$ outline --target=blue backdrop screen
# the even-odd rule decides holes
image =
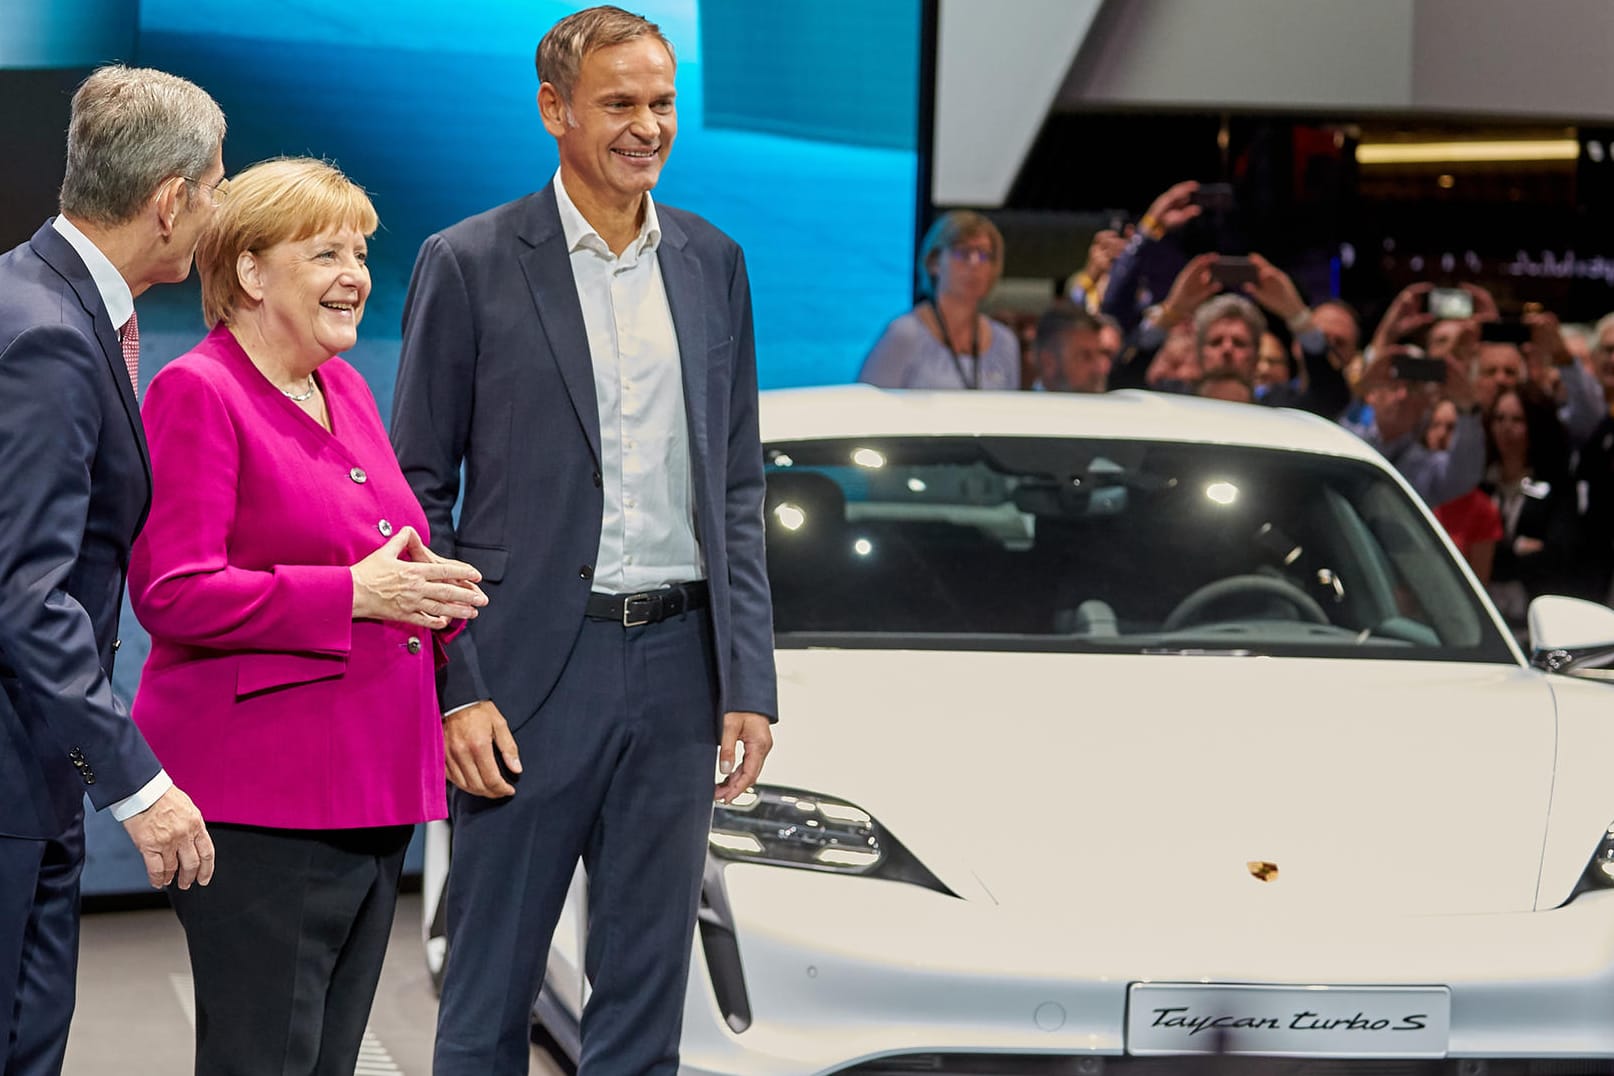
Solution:
[[[661,26],[678,51],[679,135],[655,198],[706,216],[744,246],[752,279],[762,385],[776,387],[850,380],[884,322],[910,304],[915,190],[919,0],[769,0],[643,0],[635,9]],[[546,27],[580,5],[539,0],[491,0],[446,4],[433,0],[359,0],[337,7],[287,1],[239,7],[178,0],[142,0],[138,62],[189,76],[217,96],[230,121],[225,160],[228,170],[280,153],[329,158],[372,193],[383,224],[371,247],[375,286],[355,359],[387,409],[408,275],[422,239],[438,228],[541,187],[557,168],[554,144],[537,119],[534,50]],[[175,354],[202,330],[189,296],[152,299],[181,308],[152,328],[177,334],[161,342]]]

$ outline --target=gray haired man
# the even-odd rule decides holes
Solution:
[[[60,214],[0,259],[0,458],[7,468],[0,484],[0,1074],[42,1076],[61,1072],[73,1004],[77,957],[79,881],[84,861],[83,799],[114,813],[141,852],[152,886],[207,884],[213,873],[213,850],[203,820],[189,798],[170,781],[110,688],[116,631],[130,547],[150,505],[150,472],[137,403],[138,332],[133,300],[153,285],[186,278],[198,238],[223,192],[224,114],[205,92],[183,79],[154,70],[111,66],[93,72],[74,95]]]

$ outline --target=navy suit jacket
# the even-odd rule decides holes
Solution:
[[[444,710],[490,697],[514,728],[528,720],[553,688],[580,632],[602,525],[599,420],[588,339],[552,185],[537,193],[470,218],[427,239],[417,260],[406,306],[391,435],[404,473],[425,508],[437,552],[467,561],[480,569],[490,604],[452,644],[439,695]],[[693,476],[696,532],[708,569],[721,710],[777,714],[771,607],[765,567],[762,511],[764,480],[758,428],[756,371],[748,277],[740,247],[701,218],[658,203],[662,239],[657,254],[679,346]],[[463,503],[457,525],[451,516],[462,487]]]
[[[0,256],[0,565],[0,835],[34,839],[60,837],[80,820],[85,792],[99,810],[136,792],[159,772],[159,764],[112,690],[110,679],[130,547],[150,507],[150,467],[139,415],[116,332],[86,265],[68,242],[47,223],[29,241]]]

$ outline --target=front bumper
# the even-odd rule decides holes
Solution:
[[[724,875],[752,1021],[742,1033],[731,1030],[718,1006],[709,969],[698,941],[686,1004],[682,1072],[691,1076],[826,1076],[837,1073],[888,1071],[908,1057],[918,1071],[968,1072],[944,1056],[982,1055],[1042,1062],[1031,1073],[1142,1071],[1143,1061],[1078,1068],[1081,1059],[1124,1058],[1128,984],[1143,981],[1312,985],[1447,986],[1452,994],[1447,1058],[1614,1059],[1614,892],[1586,894],[1566,907],[1544,912],[1453,917],[1361,918],[1340,913],[1192,921],[1140,912],[1080,913],[1051,904],[1033,911],[962,900],[906,885],[749,865],[732,865]],[[1005,1060],[989,1071],[1016,1072]]]

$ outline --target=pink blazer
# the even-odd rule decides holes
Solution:
[[[153,471],[153,510],[133,550],[129,579],[132,606],[153,640],[133,706],[133,717],[171,777],[195,800],[207,821],[313,829],[409,824],[446,815],[444,753],[435,689],[435,666],[444,651],[432,632],[395,622],[353,621],[350,567],[407,524],[426,536],[425,516],[401,474],[367,384],[347,362],[333,357],[317,370],[333,427],[329,433],[261,375],[228,330],[222,326],[155,375],[142,406]]]

